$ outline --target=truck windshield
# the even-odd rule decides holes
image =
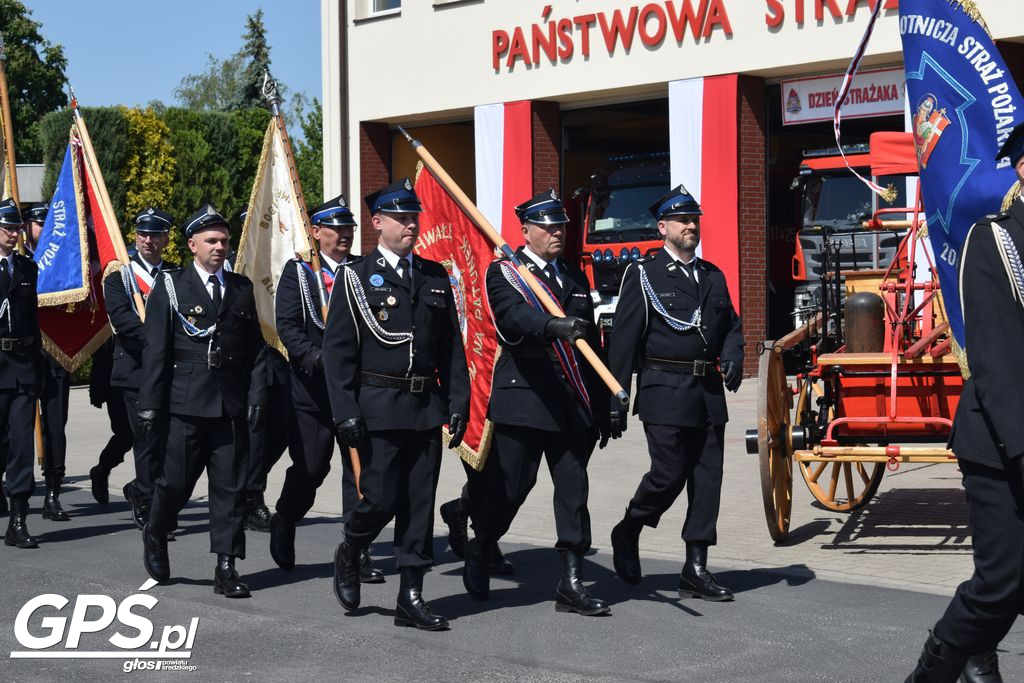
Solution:
[[[650,212],[648,207],[669,190],[665,184],[597,188],[591,196],[591,201],[588,224],[588,233],[595,237],[622,238],[621,233],[629,232],[628,240],[656,239],[658,235],[657,224]]]
[[[808,185],[804,194],[803,219],[804,227],[817,226],[835,228],[855,228],[872,215],[872,197],[871,190],[855,177],[847,173],[842,175],[824,175],[813,178]]]

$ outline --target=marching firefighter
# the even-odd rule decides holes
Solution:
[[[297,258],[286,263],[279,280],[275,303],[275,316],[278,335],[288,352],[291,374],[289,453],[292,463],[286,472],[284,485],[270,524],[270,552],[276,563],[285,570],[292,570],[295,562],[295,526],[312,507],[317,491],[329,472],[336,442],[323,367],[322,346],[324,328],[317,284],[311,265]],[[355,219],[343,196],[339,196],[310,211],[313,238],[317,241],[324,283],[329,297],[343,266],[355,263],[358,258],[350,255]],[[344,446],[341,450],[342,468],[342,521],[347,522],[359,498],[349,449]],[[383,583],[383,573],[373,565],[368,549],[364,548],[359,561],[360,581],[364,583]]]
[[[330,303],[322,354],[336,434],[343,447],[357,447],[361,461],[360,498],[345,524],[344,539],[336,550],[334,588],[340,603],[350,611],[360,605],[360,557],[388,522],[396,517],[395,541],[401,581],[394,624],[434,631],[448,627],[447,619],[432,612],[422,596],[423,576],[433,563],[434,504],[441,459],[441,425],[447,422],[452,433],[451,448],[461,443],[469,417],[469,378],[450,280],[443,266],[411,253],[419,234],[418,214],[423,210],[408,178],[365,197],[379,241],[377,247],[366,257],[341,269]]]
[[[209,483],[211,553],[217,554],[213,591],[231,598],[249,597],[249,590],[235,569],[235,559],[245,557],[243,464],[247,456],[248,424],[255,426],[263,419],[264,385],[251,381],[263,346],[251,280],[223,269],[228,248],[229,222],[209,204],[186,221],[183,230],[194,259],[193,266],[160,274],[147,302],[141,385],[139,393],[137,428],[144,438],[154,438],[160,419],[168,422],[163,474],[157,479],[149,519],[143,531],[145,568],[152,578],[163,583],[170,575],[166,535],[176,527],[179,512],[187,502],[200,475],[206,470]]]
[[[630,585],[641,582],[638,542],[643,526],[655,526],[685,487],[689,504],[681,533],[687,552],[679,583],[679,595],[718,601],[732,600],[732,591],[718,584],[707,568],[708,547],[718,542],[716,530],[722,480],[725,424],[728,418],[724,390],[737,391],[742,380],[743,340],[740,319],[732,305],[724,274],[711,263],[695,256],[701,233],[701,207],[681,184],[650,207],[665,245],[654,254],[629,265],[623,277],[609,352],[610,369],[622,386],[629,386],[636,358],[638,374],[633,411],[643,424],[651,460],[650,470],[641,480],[621,522],[611,531],[615,572]],[[612,438],[619,438],[627,426],[625,410],[610,411]]]

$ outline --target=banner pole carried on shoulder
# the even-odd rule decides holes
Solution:
[[[517,271],[549,314],[556,317],[566,317],[563,312],[536,278],[520,261],[513,250],[482,213],[419,140],[412,137],[400,124],[397,129],[413,147],[427,168],[485,236],[516,267]],[[586,340],[579,339],[574,342],[576,347],[623,406],[628,406],[629,396]]]
[[[92,179],[96,189],[103,219],[118,260],[122,265],[131,268],[131,263],[108,192],[83,115],[79,107],[73,87],[70,87],[71,101],[71,108],[74,114],[75,126],[83,146],[85,164],[87,172]],[[145,305],[134,275],[128,279],[137,312],[141,321],[145,323]]]

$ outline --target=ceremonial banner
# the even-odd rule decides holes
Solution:
[[[290,162],[276,117],[269,122],[240,240],[234,270],[252,279],[257,310],[265,341],[284,353],[285,349],[277,336],[275,320],[275,297],[278,280],[287,261],[299,255],[305,260],[309,260],[311,247],[305,222],[307,218],[295,191],[290,172]]]
[[[115,269],[119,266],[115,242],[122,239],[116,225],[109,225],[103,216],[97,192],[97,181],[88,169],[97,165],[85,163],[85,150],[73,126],[49,212],[33,257],[38,267],[39,320],[45,349],[69,372],[75,371],[111,334],[103,299],[102,280],[108,269]]]
[[[913,117],[913,133],[917,152],[922,196],[945,305],[955,340],[962,348],[964,344],[963,319],[958,292],[957,261],[970,226],[985,215],[997,212],[1017,178],[1007,159],[993,159],[1024,111],[1024,100],[974,4],[960,0],[901,0],[899,9],[909,103]]]
[[[491,441],[492,423],[486,419],[497,347],[497,338],[485,292],[486,269],[494,258],[493,246],[472,224],[469,219],[432,175],[418,164],[415,191],[425,209],[420,215],[421,232],[414,251],[422,257],[442,263],[448,272],[457,309],[471,383],[470,420],[462,444],[456,449],[462,459],[477,470],[482,469]],[[446,429],[444,434],[446,443],[450,437]]]

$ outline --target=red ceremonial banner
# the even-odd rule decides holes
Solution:
[[[111,231],[119,228],[107,225],[101,210],[94,181],[83,162],[84,151],[80,145],[71,145],[77,156],[83,187],[82,195],[85,206],[79,207],[79,211],[86,216],[88,235],[90,282],[87,296],[79,302],[39,308],[38,313],[44,348],[69,372],[74,371],[102,345],[111,334],[103,297],[102,280],[109,264],[119,265]]]
[[[497,348],[497,339],[485,293],[486,268],[495,257],[493,246],[472,224],[470,220],[432,175],[418,165],[415,190],[425,210],[420,214],[420,236],[414,251],[422,257],[442,263],[449,274],[461,328],[471,383],[470,421],[463,442],[457,450],[461,458],[477,470],[482,469],[490,445],[492,425],[486,418]],[[446,429],[445,440],[449,438]]]

